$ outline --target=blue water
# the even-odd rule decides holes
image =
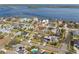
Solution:
[[[46,18],[57,19],[55,18],[59,19],[68,20],[79,21],[79,8],[29,8],[26,6],[0,6],[0,17],[3,17],[8,16],[6,17],[12,16],[25,17],[29,17],[34,16]]]

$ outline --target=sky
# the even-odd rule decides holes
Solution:
[[[79,0],[0,0],[0,4],[78,4],[79,2]]]

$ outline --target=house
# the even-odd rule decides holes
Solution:
[[[58,37],[56,36],[45,36],[44,39],[45,42],[49,42],[47,41],[53,42],[51,41],[55,42],[58,42]]]
[[[23,28],[24,24],[20,23],[18,26],[21,28]]]
[[[25,31],[20,34],[24,35],[27,35],[29,33]]]
[[[38,18],[36,17],[33,18],[34,21],[38,21]]]
[[[21,31],[17,32],[15,34],[17,37],[17,35],[21,35]]]
[[[40,53],[38,52],[40,51],[36,48],[34,48],[30,51],[34,54]]]
[[[74,42],[74,46],[79,49],[79,40],[75,40]]]
[[[20,21],[23,22],[23,21],[27,21],[27,18],[21,18]]]
[[[49,22],[49,20],[47,18],[46,20],[42,20],[42,23],[48,24]]]
[[[24,45],[20,44],[16,44],[18,45],[13,45],[13,47],[18,54],[22,54],[27,53],[26,49],[25,49]]]
[[[50,38],[47,36],[45,36],[43,40],[46,42],[50,41]]]
[[[58,21],[58,25],[61,27],[63,27],[65,25],[65,21]]]
[[[24,32],[21,33],[21,35],[23,35],[26,39],[29,35],[29,33],[24,31]]]
[[[74,43],[74,49],[78,55],[79,53],[79,40],[75,40]]]
[[[29,22],[33,20],[31,18],[26,18],[28,19],[25,21]]]
[[[50,41],[57,42],[58,42],[58,39],[60,39],[56,36],[49,36],[50,40]]]
[[[12,24],[13,28],[14,29],[18,29],[19,28],[19,24],[14,23]]]
[[[75,35],[79,35],[79,30],[74,31],[72,32],[74,36]]]
[[[11,31],[7,29],[3,28],[2,30],[0,27],[0,32],[6,33],[10,33]]]
[[[48,54],[48,50],[41,49],[41,54]]]
[[[51,31],[58,36],[60,35],[60,29],[58,28],[52,28],[52,30]]]

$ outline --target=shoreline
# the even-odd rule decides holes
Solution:
[[[10,16],[6,16],[6,17],[0,17],[0,21],[2,18],[6,19],[11,18],[28,18],[26,19],[38,18],[38,20],[43,20],[56,21],[61,21],[70,22],[74,22],[77,23],[75,22],[79,23],[79,20],[76,21],[74,18],[74,20],[68,19],[58,18],[60,19],[56,18],[52,18],[40,17],[36,16],[24,17],[12,16],[8,17]]]

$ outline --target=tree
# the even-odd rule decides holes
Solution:
[[[3,39],[4,37],[4,35],[0,35],[0,39]]]
[[[61,29],[60,32],[61,32],[60,35],[61,33],[60,38],[63,39],[65,38],[65,29]]]
[[[21,41],[19,39],[15,39],[13,40],[8,44],[14,45],[19,44]]]
[[[0,51],[0,54],[5,54],[5,52],[4,51]]]
[[[12,47],[12,45],[8,44],[6,46],[5,44],[5,49],[8,50],[10,50]]]

